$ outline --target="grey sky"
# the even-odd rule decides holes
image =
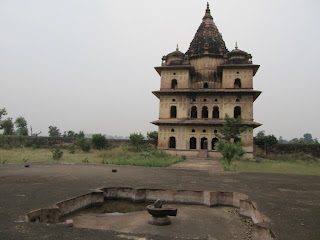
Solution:
[[[56,126],[63,130],[83,130],[87,133],[102,133],[110,135],[128,135],[133,132],[145,132],[158,129],[148,122],[158,119],[159,100],[150,92],[160,88],[160,78],[153,68],[161,64],[161,57],[175,50],[177,42],[182,52],[186,52],[205,12],[206,0],[137,0],[133,1],[89,0],[0,0],[0,108],[6,107],[10,117],[24,116],[35,131],[47,133],[49,124]],[[319,112],[320,95],[319,70],[320,37],[319,18],[320,3],[318,0],[218,0],[209,2],[214,20],[224,39],[229,50],[233,50],[236,40],[240,49],[252,53],[254,63],[262,65],[254,79],[254,88],[263,92],[254,104],[254,120],[264,125],[255,131],[263,130],[288,139],[300,137],[307,131],[320,139]]]

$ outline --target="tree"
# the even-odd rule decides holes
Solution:
[[[4,120],[1,123],[1,129],[3,129],[3,135],[13,135],[14,133],[14,125],[12,121],[12,118],[8,118]]]
[[[80,138],[84,138],[85,136],[84,131],[79,131],[78,136]]]
[[[48,133],[50,137],[60,137],[61,135],[60,131],[57,127],[53,126],[49,126],[49,130]]]
[[[226,163],[230,166],[231,164],[234,160],[238,160],[242,158],[244,156],[245,152],[242,147],[242,142],[233,143],[227,142],[220,142],[216,144],[216,150],[220,152],[222,156],[221,160]]]
[[[106,145],[106,139],[104,135],[100,134],[93,134],[92,137],[92,141],[93,147],[99,150],[104,149]]]
[[[139,146],[143,145],[144,136],[140,133],[131,133],[129,139],[130,137],[130,144],[135,147],[139,147]]]
[[[280,144],[284,144],[288,143],[287,139],[286,141],[281,135],[278,140],[278,141]]]
[[[306,143],[314,143],[314,141],[311,134],[309,133],[307,133],[302,136],[305,138],[301,139]]]
[[[17,134],[20,135],[24,136],[28,136],[28,133],[27,122],[24,117],[21,116],[17,118],[16,117],[15,124],[17,128]]]
[[[147,132],[147,136],[149,140],[151,140],[154,145],[157,146],[158,144],[158,132],[156,131],[150,131],[152,132]]]
[[[231,142],[231,139],[238,139],[242,132],[246,131],[246,126],[243,126],[242,124],[241,117],[235,118],[237,119],[231,118],[229,117],[227,113],[225,116],[225,118],[226,122],[223,125],[223,126],[220,131],[221,134],[217,133],[214,134],[220,139],[226,142]]]
[[[91,146],[90,141],[84,138],[81,138],[77,140],[77,144],[81,149],[82,150],[85,152],[89,152],[91,148]]]
[[[259,131],[255,137],[254,136],[254,141],[256,145],[266,145],[264,144],[272,145],[277,143],[278,142],[277,138],[273,135],[265,135],[265,131]]]
[[[1,109],[0,110],[0,121],[2,117],[3,116],[7,115],[6,109],[4,108],[3,108]]]

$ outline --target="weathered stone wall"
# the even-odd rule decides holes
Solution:
[[[320,157],[320,144],[273,144],[275,145],[259,146],[255,146],[254,148],[254,152],[257,153],[257,152],[262,153],[266,151],[267,154],[273,153],[274,154],[287,154],[302,153],[309,154],[315,157]]]
[[[6,136],[0,135],[0,147],[4,147],[8,146],[15,147],[30,147],[49,148],[55,145],[56,144],[67,145],[71,144],[75,144],[78,138],[53,137],[44,137],[22,136]],[[129,139],[108,139],[106,140],[108,148],[109,147],[118,147],[122,145],[123,144],[129,144]]]

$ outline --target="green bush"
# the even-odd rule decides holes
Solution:
[[[130,137],[130,141],[131,147],[132,145],[135,149],[136,150],[141,151],[145,150],[143,149],[144,141],[144,136],[140,133],[131,133],[129,139]]]
[[[104,135],[100,134],[93,134],[92,137],[92,144],[94,148],[100,150],[105,148],[106,144],[106,139]]]
[[[80,148],[81,150],[85,152],[89,152],[91,148],[91,145],[89,140],[85,138],[80,138],[79,140],[78,138],[77,144]]]
[[[53,155],[52,157],[54,160],[58,160],[62,158],[63,154],[63,151],[60,149],[62,149],[61,145],[58,144],[54,146],[54,147],[51,151]]]
[[[217,151],[219,151],[222,155],[222,156],[221,160],[229,166],[231,165],[231,164],[234,160],[238,160],[242,158],[244,156],[245,152],[242,148],[242,143],[240,142],[235,143],[223,142],[218,142],[216,146]]]
[[[69,153],[74,154],[75,152],[75,147],[72,143],[72,145],[68,146]]]

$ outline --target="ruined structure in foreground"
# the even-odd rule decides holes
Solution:
[[[253,129],[261,125],[253,121],[253,103],[262,92],[253,90],[253,77],[260,66],[252,64],[251,55],[239,49],[236,44],[235,49],[229,52],[222,37],[217,28],[210,13],[208,4],[205,15],[188,50],[185,54],[178,49],[162,58],[162,65],[155,68],[161,77],[161,89],[152,93],[160,99],[159,120],[151,122],[159,127],[158,148],[163,149],[172,154],[199,157],[210,157],[221,156],[215,149],[215,145],[219,140],[216,136],[225,121],[225,114],[235,118],[241,115],[242,123],[247,126],[247,130],[241,134],[241,140],[244,144],[244,149],[247,153],[247,157],[252,157],[253,149]]]

